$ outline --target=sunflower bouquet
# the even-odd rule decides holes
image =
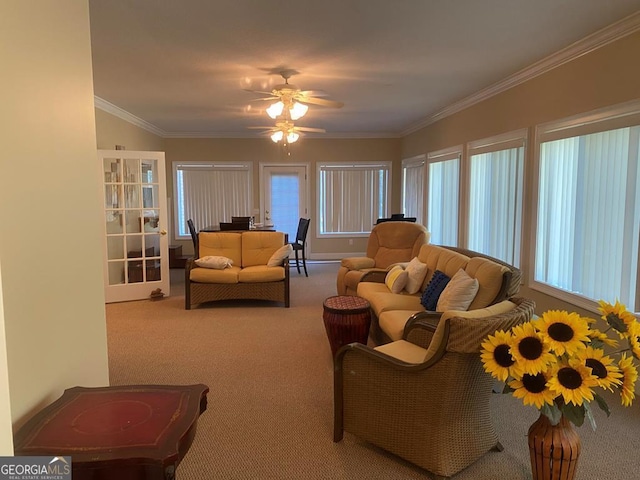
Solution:
[[[555,425],[563,416],[576,426],[581,426],[587,417],[594,431],[596,427],[589,403],[593,401],[609,416],[610,412],[606,401],[597,393],[597,389],[619,391],[622,406],[630,406],[635,396],[634,390],[638,372],[635,360],[640,359],[640,324],[634,315],[617,301],[614,305],[600,300],[599,311],[608,328],[603,331],[595,328],[596,320],[565,311],[551,310],[544,313],[538,318],[514,327],[508,331],[498,331],[493,335],[489,335],[481,345],[481,357],[485,370],[495,378],[505,383],[503,393],[510,393],[525,404],[534,406]],[[605,353],[605,345],[610,352]]]

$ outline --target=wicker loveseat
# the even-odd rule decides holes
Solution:
[[[267,263],[275,252],[286,244],[286,235],[280,232],[245,231],[243,232],[200,232],[198,236],[198,247],[197,258],[188,259],[185,269],[185,307],[188,311],[194,305],[212,301],[234,299],[247,299],[268,300],[282,302],[287,309],[290,305],[289,268],[288,256],[276,266],[268,266]],[[232,266],[222,269],[204,268],[197,265],[196,260],[207,256],[226,257],[232,261]]]
[[[493,383],[492,377],[484,371],[480,357],[480,344],[488,335],[531,319],[536,304],[530,299],[512,298],[484,309],[460,312],[447,312],[436,322],[410,321],[401,340],[373,348],[357,343],[346,345],[337,352],[334,371],[334,441],[340,441],[345,431],[407,460],[435,474],[438,479],[453,476],[493,448],[502,450],[491,419],[490,405]]]

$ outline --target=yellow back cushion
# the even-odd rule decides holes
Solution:
[[[266,265],[274,252],[284,245],[284,232],[279,232],[246,231],[242,233],[242,267],[261,265]]]
[[[235,266],[241,266],[242,262],[242,251],[241,247],[242,237],[242,233],[228,232],[200,232],[198,237],[199,239],[199,257],[212,256],[222,256],[230,258]]]

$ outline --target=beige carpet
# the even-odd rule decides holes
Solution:
[[[348,434],[340,444],[332,441],[333,415],[332,359],[322,320],[322,301],[335,293],[335,278],[338,266],[334,263],[310,263],[308,279],[292,270],[291,309],[266,302],[233,302],[215,303],[189,311],[184,310],[182,271],[172,269],[172,296],[156,302],[142,301],[107,305],[110,376],[112,384],[183,384],[204,383],[210,387],[208,409],[200,418],[194,444],[177,470],[177,480],[247,479],[430,479],[429,473]],[[640,401],[624,410],[616,399],[611,399],[612,415],[609,419],[597,411],[598,429],[595,433],[586,425],[579,429],[583,445],[576,478],[583,480],[640,479],[637,457],[640,446]],[[529,426],[538,416],[537,411],[510,396],[495,395],[493,401],[495,423],[505,451],[489,453],[454,478],[461,480],[479,479],[516,480],[531,478],[526,434]]]

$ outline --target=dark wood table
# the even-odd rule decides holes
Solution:
[[[34,416],[15,434],[14,445],[15,455],[39,455],[72,456],[72,480],[175,480],[175,470],[189,449],[195,436],[198,417],[206,410],[208,386],[201,384],[187,386],[173,385],[136,385],[92,388],[76,387],[67,389],[61,397]]]

